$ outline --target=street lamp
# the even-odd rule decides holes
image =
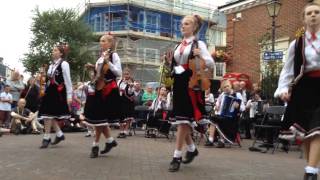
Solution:
[[[281,4],[278,0],[273,0],[268,3],[267,4],[267,9],[270,17],[272,17],[272,53],[274,53],[275,47],[275,28],[276,30],[275,22],[275,18],[277,17],[280,10]]]
[[[274,90],[275,90],[277,85],[275,82],[277,81],[278,77],[278,73],[276,73],[278,64],[275,60],[277,59],[275,52],[275,32],[277,27],[276,26],[275,20],[278,15],[280,10],[281,4],[278,0],[270,0],[266,5],[269,16],[272,18],[272,43],[272,50],[270,60],[272,61],[268,61],[268,62],[265,68],[266,72],[265,77],[263,77],[263,81],[262,86],[264,93],[266,93],[267,98],[271,98],[272,100]]]

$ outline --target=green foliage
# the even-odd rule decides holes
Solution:
[[[89,61],[93,61],[92,56],[86,47],[88,47],[89,43],[93,41],[93,34],[90,29],[80,18],[76,12],[72,9],[58,9],[41,12],[36,8],[32,11],[34,12],[33,21],[31,28],[33,34],[33,38],[29,45],[29,52],[25,56],[22,62],[27,71],[34,75],[43,64],[50,64],[52,50],[53,46],[59,42],[66,42],[69,44],[70,50],[68,55],[66,59],[69,62],[71,71],[71,76],[73,80],[79,80],[84,72],[83,68],[85,63]]]
[[[160,66],[159,70],[162,77],[161,78],[160,76],[161,80],[160,84],[165,86],[167,88],[171,88],[172,84],[173,86],[173,81],[174,81],[172,77],[171,76],[171,67],[169,65],[165,64],[164,64]]]
[[[282,67],[282,61],[277,60],[273,60],[266,63],[265,62],[264,68],[262,72],[262,83],[261,81],[262,89],[263,93],[266,97],[268,99],[273,103],[277,102],[276,101],[273,96],[276,89],[277,89],[278,85],[279,74],[280,74]]]

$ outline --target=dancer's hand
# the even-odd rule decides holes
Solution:
[[[95,68],[95,66],[94,65],[90,63],[87,63],[83,66],[87,69]]]
[[[290,101],[291,97],[291,93],[287,92],[283,92],[285,93],[281,93],[280,97],[282,101],[286,102]]]
[[[193,51],[193,55],[196,56],[200,56],[201,50],[199,48],[195,48]]]
[[[240,105],[238,102],[234,102],[233,104],[233,108],[237,109],[241,106]]]
[[[172,63],[172,61],[174,54],[172,50],[168,50],[165,55],[165,61],[170,64]]]
[[[67,98],[67,102],[69,110],[70,112],[71,110],[72,98]]]

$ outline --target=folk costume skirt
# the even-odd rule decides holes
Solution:
[[[121,102],[121,114],[120,123],[125,123],[126,121],[133,120],[134,118],[134,112],[135,114],[134,107],[134,103],[132,98],[132,100],[125,96],[126,95],[121,95],[123,96],[120,96]]]
[[[201,120],[203,115],[205,114],[204,101],[204,92],[198,90],[196,91],[188,87],[189,83],[189,80],[192,74],[192,70],[188,69],[187,69],[181,74],[175,74],[174,76],[173,93],[173,109],[172,111],[175,122],[172,123],[175,124],[188,124],[192,125],[196,121],[197,121]]]
[[[292,128],[300,133],[304,135],[304,139],[309,138],[315,135],[320,135],[320,77],[309,77],[305,74],[292,89],[291,99],[288,103],[285,114],[283,124],[285,129]]]
[[[96,89],[94,93],[88,93],[84,111],[85,120],[88,125],[95,126],[105,126],[114,123],[118,122],[120,117],[121,104],[120,99],[119,90],[115,81],[112,81],[107,84],[106,84],[102,90],[97,90]]]
[[[57,120],[69,119],[71,116],[69,109],[68,102],[67,104],[66,89],[64,85],[57,86],[59,85],[57,85],[52,83],[45,89],[45,94],[42,98],[39,110],[39,117],[44,120],[49,119],[59,119]]]

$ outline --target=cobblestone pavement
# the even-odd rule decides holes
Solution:
[[[287,154],[278,150],[273,154],[269,153],[265,154],[258,152],[249,152],[248,148],[252,141],[242,140],[242,148],[234,147],[222,149],[212,148],[205,148],[202,143],[198,146],[199,152],[199,156],[190,165],[182,165],[180,171],[175,173],[171,173],[167,171],[169,163],[171,160],[174,148],[174,143],[164,138],[152,139],[144,138],[143,133],[139,131],[137,135],[123,139],[117,139],[119,145],[108,154],[95,159],[90,159],[89,155],[92,142],[92,138],[85,138],[83,133],[70,133],[66,134],[66,141],[53,147],[41,150],[39,148],[42,136],[30,135],[5,135],[0,138],[0,179],[3,180],[45,180],[101,180],[164,180],[168,179],[183,180],[216,180],[226,179],[229,180],[249,180],[253,179],[262,180],[297,180],[302,179],[305,162],[303,159],[299,159],[299,152],[294,150]],[[100,145],[102,149],[104,143],[104,138]],[[115,137],[118,132],[114,130],[113,134]]]

